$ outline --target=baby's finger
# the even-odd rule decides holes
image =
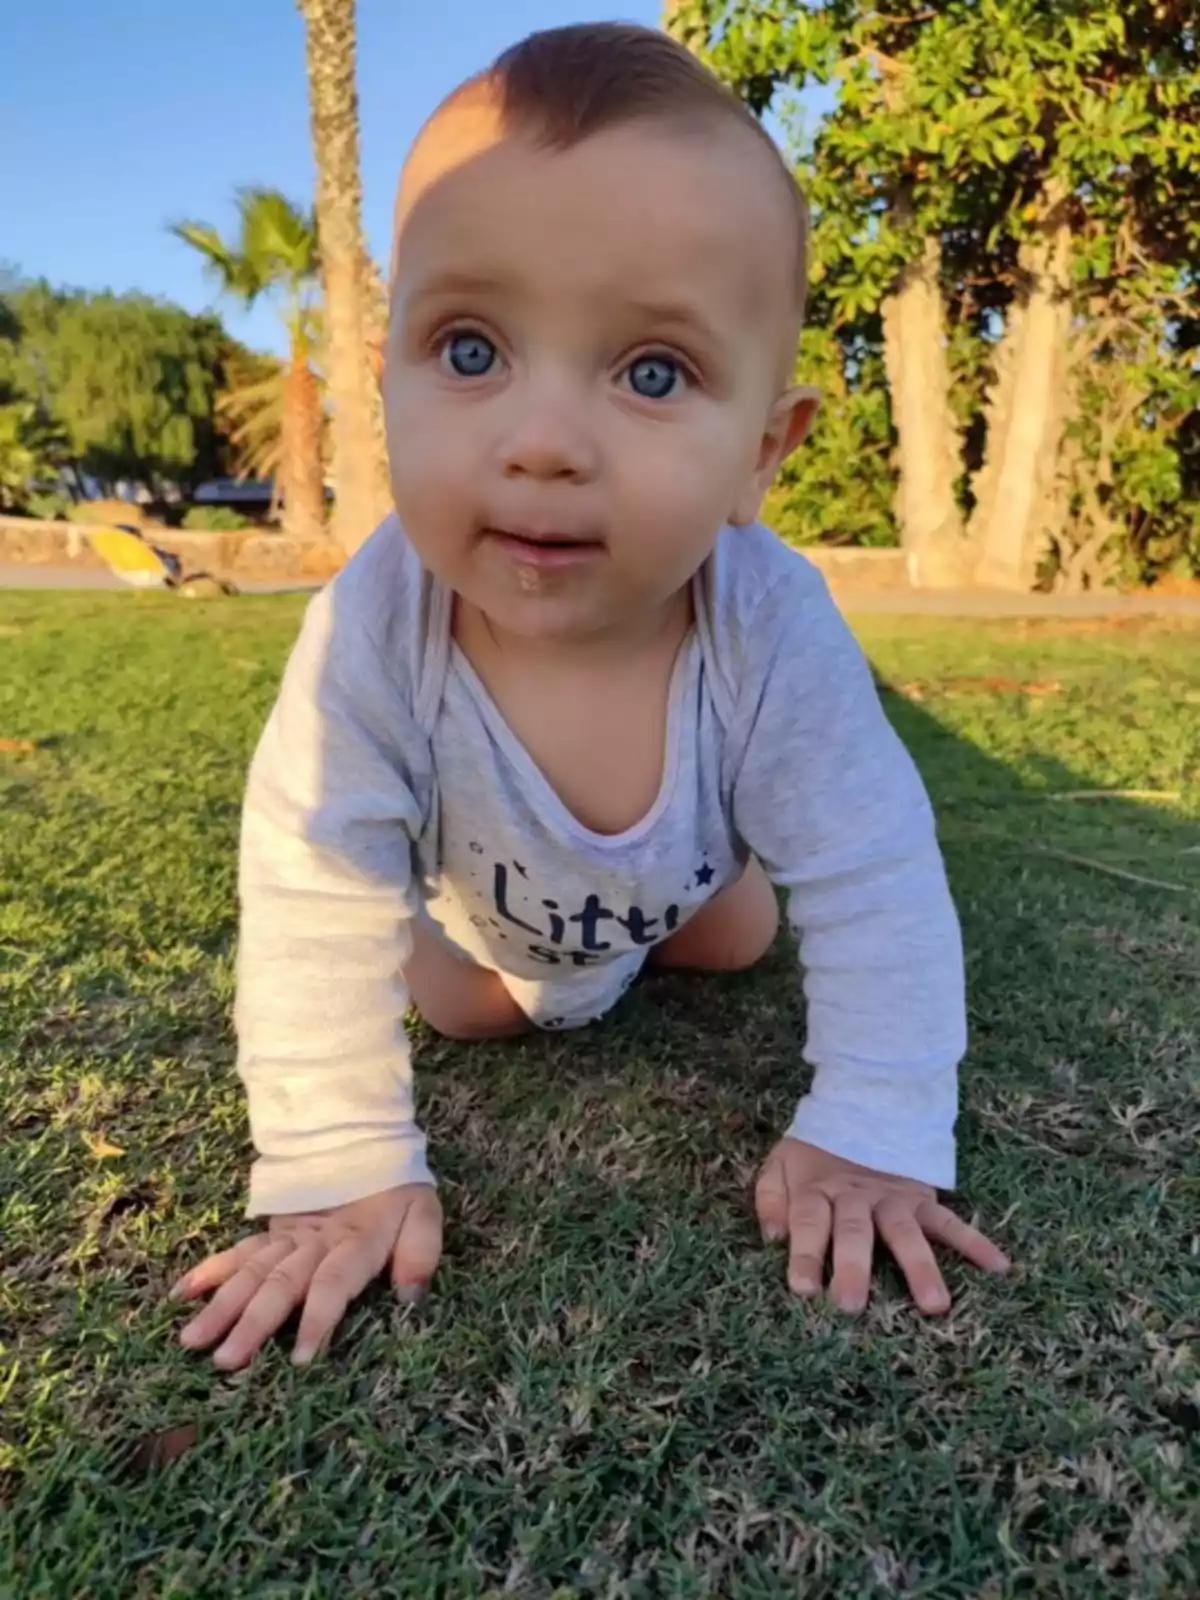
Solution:
[[[788,1197],[785,1166],[782,1160],[771,1157],[763,1167],[756,1182],[754,1198],[757,1217],[765,1243],[772,1243],[784,1239],[788,1233]]]
[[[327,1246],[315,1233],[300,1242],[286,1241],[288,1253],[261,1276],[259,1283],[228,1336],[213,1354],[213,1363],[225,1370],[237,1369],[247,1364],[303,1300]],[[246,1271],[252,1271],[259,1264],[255,1261]]]
[[[406,1299],[414,1300],[420,1297],[439,1264],[443,1246],[443,1223],[441,1207],[433,1188],[424,1188],[413,1196],[401,1223],[399,1236],[392,1254],[391,1276],[394,1287]]]
[[[862,1191],[851,1189],[838,1195],[834,1205],[833,1218],[833,1274],[829,1288],[830,1299],[842,1310],[855,1315],[865,1308],[869,1296],[874,1243],[874,1228],[870,1197]]]
[[[208,1347],[224,1336],[233,1325],[271,1270],[293,1247],[290,1240],[260,1236],[260,1249],[249,1254],[234,1274],[221,1284],[212,1298],[194,1318],[184,1326],[179,1335],[180,1342],[188,1348],[199,1349]]]
[[[268,1243],[268,1234],[259,1232],[240,1241],[235,1245],[209,1257],[179,1277],[169,1290],[169,1298],[173,1300],[193,1299],[220,1286],[236,1273],[242,1265]]]
[[[341,1239],[320,1263],[312,1277],[306,1298],[293,1354],[293,1362],[298,1365],[307,1364],[325,1344],[344,1315],[349,1304],[379,1273],[382,1263],[369,1255],[362,1236],[352,1235]]]
[[[997,1273],[1005,1273],[1010,1265],[1009,1257],[981,1233],[941,1204],[930,1201],[918,1208],[917,1219],[927,1235],[934,1240],[947,1246],[981,1269]]]
[[[917,1306],[922,1312],[932,1315],[942,1314],[949,1310],[952,1301],[921,1223],[908,1205],[885,1203],[878,1208],[875,1219],[878,1230],[904,1276]]]
[[[789,1286],[794,1293],[805,1297],[819,1294],[822,1285],[833,1217],[831,1205],[824,1193],[816,1189],[806,1189],[799,1192],[791,1201],[788,1218],[790,1241],[788,1279]]]

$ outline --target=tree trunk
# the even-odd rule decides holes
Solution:
[[[919,259],[905,268],[882,308],[885,358],[893,419],[898,441],[896,510],[911,581],[919,587],[951,587],[969,581],[970,562],[954,485],[960,469],[960,434],[951,409],[942,294],[939,281],[940,243],[930,236]]]
[[[325,298],[326,373],[332,409],[336,539],[349,552],[355,550],[391,508],[379,392],[372,375],[365,328],[358,111],[355,77],[355,0],[297,0],[305,20],[310,121],[317,172],[316,208]]]
[[[377,391],[381,382],[390,314],[389,291],[377,265],[365,248],[360,263],[363,300],[364,334],[372,381]],[[374,407],[373,424],[376,430],[376,451],[378,459],[383,462],[386,474],[388,455],[382,404]],[[391,505],[389,488],[388,510]]]
[[[368,252],[364,250],[361,262],[364,330],[371,370],[377,382],[381,376],[389,319],[389,290],[377,265]]]
[[[1068,373],[1071,314],[1069,296],[1070,230],[1060,202],[1051,197],[1046,204],[1046,220],[1040,238],[1021,247],[1019,259],[1026,285],[1022,298],[1013,305],[995,358],[995,374],[986,405],[987,436],[985,461],[972,483],[975,505],[970,524],[970,540],[975,557],[975,582],[981,586],[1027,592],[1034,588],[1039,566],[1058,530],[1065,504],[1058,481],[1059,458],[1070,409]]]
[[[324,539],[325,497],[322,455],[323,414],[319,382],[302,351],[293,351],[286,377],[282,413],[280,465],[279,472],[283,494],[282,525],[285,534],[298,542],[308,543]]]

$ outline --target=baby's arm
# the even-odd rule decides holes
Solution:
[[[187,1274],[178,1291],[189,1298],[216,1287],[219,1293],[185,1333],[185,1343],[206,1345],[234,1330],[219,1354],[222,1364],[238,1365],[304,1298],[325,1300],[317,1341],[328,1333],[328,1312],[363,1287],[351,1281],[380,1271],[402,1231],[409,1232],[414,1275],[427,1277],[436,1264],[440,1218],[414,1105],[401,967],[410,946],[410,921],[415,909],[412,852],[421,819],[412,773],[427,762],[424,740],[363,620],[335,584],[313,601],[251,767],[243,815],[239,882],[241,915],[235,1019],[256,1160],[251,1171],[249,1215],[271,1218],[269,1230]]]
[[[934,1188],[954,1186],[958,1064],[966,1045],[963,950],[928,799],[914,764],[883,713],[866,661],[819,578],[800,568],[795,583],[774,591],[757,631],[758,670],[748,675],[756,699],[745,717],[734,797],[735,827],[788,897],[789,917],[798,937],[808,1012],[805,1056],[815,1070],[812,1088],[799,1105],[758,1204],[770,1232],[791,1232],[794,1288],[818,1288],[826,1244],[833,1233],[836,1298],[851,1306],[865,1299],[872,1228],[862,1191],[885,1203],[873,1220],[888,1239],[896,1195],[907,1195],[924,1231],[909,1279],[926,1309],[939,1309],[946,1296],[923,1235],[940,1238],[986,1265],[1000,1266],[1002,1256],[935,1201]],[[848,1279],[839,1276],[838,1215],[840,1188],[857,1197],[841,1200],[850,1231],[860,1238]],[[899,1233],[918,1233],[900,1218]],[[799,1209],[792,1190],[805,1189]]]

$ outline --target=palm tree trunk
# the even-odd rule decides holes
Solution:
[[[322,448],[323,415],[319,382],[303,351],[293,351],[286,379],[282,414],[280,476],[283,493],[282,525],[285,535],[299,543],[310,543],[324,539],[325,499]]]
[[[391,508],[385,456],[380,450],[383,436],[379,391],[372,376],[365,329],[358,112],[355,72],[355,0],[297,0],[305,21],[310,122],[317,173],[316,209],[325,295],[326,370],[332,409],[336,538],[346,551],[354,551]]]
[[[1061,450],[1070,409],[1068,373],[1071,314],[1068,294],[1071,235],[1060,196],[1048,195],[1045,202],[1045,221],[1040,237],[1021,247],[1019,259],[1027,287],[1020,302],[1013,305],[996,357],[994,380],[988,397],[986,458],[972,485],[975,503],[969,530],[976,556],[975,581],[982,586],[1027,592],[1034,587],[1040,562],[1054,539],[1066,505],[1057,483]]]
[[[926,240],[921,257],[905,268],[882,308],[885,359],[897,445],[896,460],[898,475],[896,510],[911,581],[919,587],[950,587],[967,582],[969,571],[968,550],[955,490],[961,456],[959,432],[951,407],[942,293],[939,280],[940,243],[934,236]]]
[[[377,265],[368,252],[364,249],[360,265],[362,279],[364,334],[372,380],[377,389],[381,381],[390,313],[388,288]],[[382,404],[375,406],[374,423],[377,431],[376,450],[378,458],[387,465],[387,444]]]

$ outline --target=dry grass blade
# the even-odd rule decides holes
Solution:
[[[1044,800],[1083,801],[1111,799],[1158,801],[1177,803],[1181,797],[1180,792],[1149,789],[1082,789],[1050,792],[1037,797]]]
[[[1034,844],[1028,848],[1039,854],[1139,885],[1177,893],[1194,894],[1200,892],[1191,886],[1150,877],[1085,856],[1044,845]]]

